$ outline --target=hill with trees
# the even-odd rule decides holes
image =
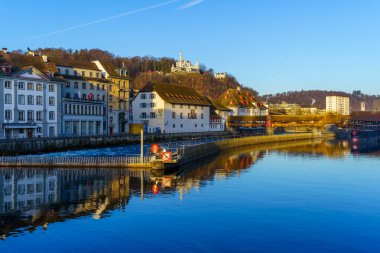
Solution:
[[[156,81],[171,84],[181,85],[194,88],[202,94],[213,98],[217,98],[229,88],[235,88],[240,85],[243,90],[251,92],[256,98],[258,95],[257,91],[244,86],[237,81],[235,77],[229,76],[224,80],[219,80],[214,77],[213,73],[213,69],[207,69],[205,65],[201,64],[201,69],[200,73],[171,73],[171,67],[176,61],[175,59],[166,57],[158,58],[149,56],[139,57],[141,56],[127,57],[117,56],[107,51],[99,49],[82,49],[78,50],[59,48],[39,48],[33,51],[47,56],[52,61],[57,60],[66,62],[69,65],[74,64],[79,65],[83,63],[84,67],[89,62],[97,60],[111,64],[116,67],[120,67],[123,63],[127,67],[129,75],[132,80],[132,88],[137,89],[141,89],[144,85],[150,81]],[[16,50],[19,54],[26,53],[21,50]]]

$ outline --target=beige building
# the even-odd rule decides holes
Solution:
[[[336,113],[342,115],[349,115],[350,113],[350,101],[349,97],[335,96],[327,96],[326,99],[326,112],[329,113]]]

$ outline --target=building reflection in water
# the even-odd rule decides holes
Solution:
[[[159,175],[155,172],[149,171],[134,171],[119,169],[39,169],[35,168],[23,169],[0,169],[0,234],[5,238],[9,236],[16,236],[27,231],[32,232],[37,228],[48,229],[49,223],[60,222],[85,216],[89,216],[95,219],[100,219],[111,215],[111,210],[120,209],[125,209],[130,199],[134,197],[140,199],[155,197],[156,194],[162,195],[166,194],[173,195],[178,194],[180,199],[183,199],[186,193],[193,189],[197,190],[215,180],[227,180],[231,177],[239,176],[254,167],[253,165],[272,152],[288,155],[316,157],[326,157],[334,159],[344,157],[350,154],[351,148],[348,142],[308,141],[262,145],[224,152],[214,157],[206,159],[199,163],[183,167],[180,171],[176,171],[166,175]],[[380,153],[378,147],[372,154]]]

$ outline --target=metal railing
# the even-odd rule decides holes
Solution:
[[[18,165],[22,166],[31,165],[38,165],[71,166],[107,166],[111,165],[117,167],[124,167],[128,165],[135,165],[150,164],[150,157],[145,157],[141,160],[140,156],[111,157],[81,157],[77,156],[55,157],[40,157],[34,156],[22,157],[9,157],[5,156],[0,158],[0,165]]]

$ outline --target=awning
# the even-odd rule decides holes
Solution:
[[[7,129],[34,129],[39,127],[35,124],[29,123],[6,123],[2,125],[4,126],[3,127]]]

